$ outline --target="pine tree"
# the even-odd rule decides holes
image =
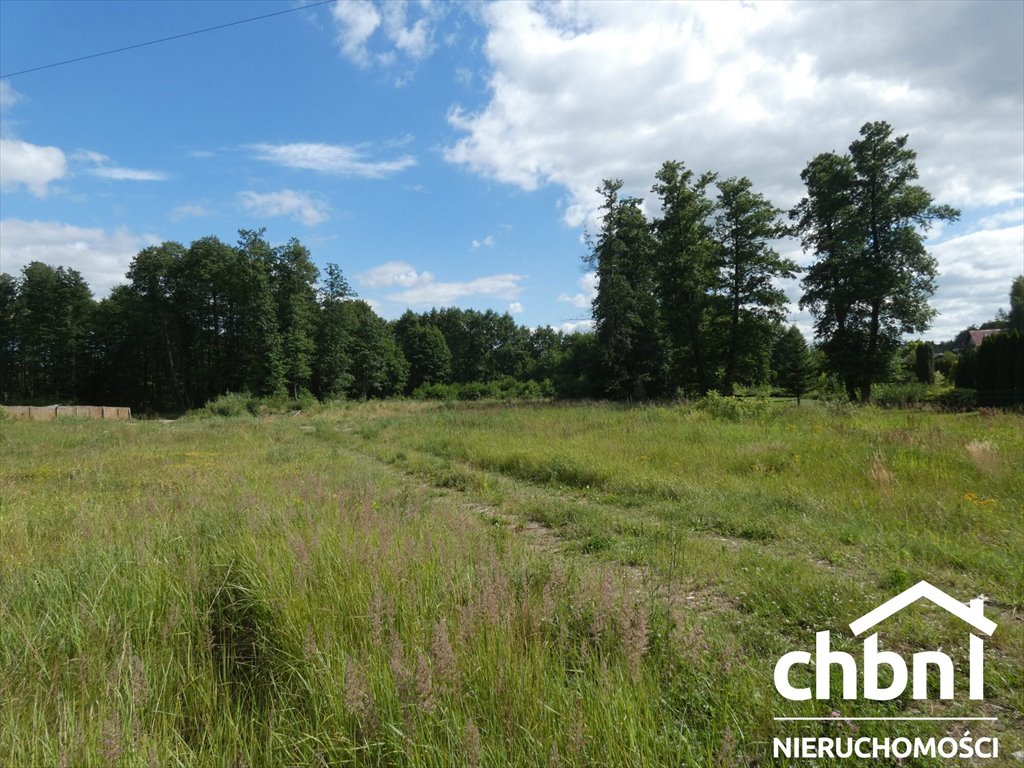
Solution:
[[[721,250],[719,292],[726,302],[724,372],[721,387],[724,394],[731,395],[735,384],[744,380],[752,382],[759,379],[764,367],[758,363],[758,351],[766,348],[772,322],[782,321],[787,300],[785,293],[774,284],[778,278],[793,278],[798,268],[794,262],[781,256],[770,245],[770,241],[781,237],[787,232],[780,219],[781,212],[762,195],[753,191],[750,179],[728,179],[718,183],[719,193],[715,224],[715,235]]]
[[[716,204],[707,196],[707,189],[716,179],[716,174],[706,173],[697,177],[680,162],[665,162],[656,177],[658,181],[651,189],[661,200],[662,216],[654,221],[653,228],[657,241],[656,250],[657,297],[660,304],[665,339],[669,346],[671,378],[675,387],[702,395],[715,386],[717,365],[716,347],[712,342],[716,298],[713,292],[718,282],[721,253],[714,240],[710,220]]]
[[[810,350],[800,330],[794,325],[787,329],[774,345],[772,365],[775,385],[796,398],[799,406],[802,397],[810,388],[813,375],[813,365]]]
[[[585,261],[597,272],[598,286],[593,308],[597,337],[602,353],[603,390],[612,398],[641,400],[664,393],[667,381],[664,345],[660,335],[661,324],[656,294],[655,261],[655,243],[639,199],[633,197],[619,198],[622,180],[606,180],[598,191],[604,196],[602,228],[596,239],[590,241],[591,250]]]

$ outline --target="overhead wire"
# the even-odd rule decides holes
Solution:
[[[0,79],[12,77],[79,62],[184,38],[287,14],[310,9],[332,3],[337,0],[320,0],[309,4],[214,26],[162,38],[87,55],[21,70],[0,75]]]

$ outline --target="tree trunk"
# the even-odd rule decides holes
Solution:
[[[844,377],[844,384],[850,403],[857,403],[857,395],[856,386],[851,377]]]

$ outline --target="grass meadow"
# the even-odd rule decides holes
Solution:
[[[894,730],[891,723],[778,723],[774,716],[997,716],[998,722],[967,724],[975,736],[999,735],[1002,756],[1024,749],[1024,427],[1020,414],[835,409],[786,403],[750,410],[694,406],[534,405],[381,402],[330,406],[293,416],[189,417],[172,422],[0,421],[0,766],[770,766],[772,737],[827,734],[960,736],[965,723],[929,722]],[[848,623],[922,578],[962,600],[986,594],[986,614],[1000,625],[986,644],[985,701],[844,701],[786,702],[773,689],[773,664],[787,650],[813,650],[815,630],[832,629],[834,648],[855,651]],[[880,627],[883,647],[904,651],[944,649],[965,666],[967,635],[957,618],[920,604]]]

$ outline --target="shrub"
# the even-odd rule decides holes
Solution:
[[[930,389],[928,384],[916,382],[882,384],[877,386],[873,395],[874,403],[882,407],[907,407],[918,406],[926,402]]]
[[[751,420],[763,417],[769,410],[770,404],[767,398],[763,396],[743,398],[724,396],[716,392],[710,392],[699,401],[697,408],[715,417],[739,422]]]
[[[258,411],[258,401],[247,392],[239,393],[233,393],[229,392],[207,402],[200,413],[210,416],[236,417],[247,415],[256,415]]]
[[[974,410],[977,406],[977,390],[968,388],[950,388],[930,394],[926,400],[943,410],[956,411],[965,411]]]

